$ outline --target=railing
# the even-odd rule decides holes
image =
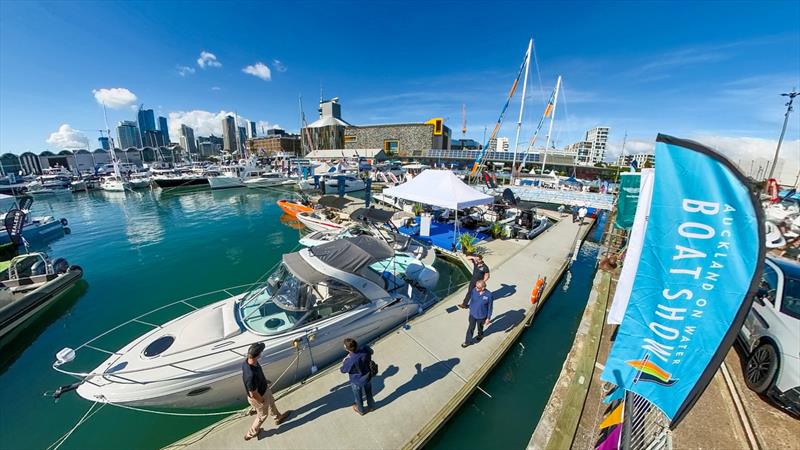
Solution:
[[[628,391],[625,398],[625,410],[622,437],[622,449],[627,450],[672,450],[672,442],[668,419],[661,410],[654,406],[646,399],[632,392]]]
[[[88,340],[73,350],[77,354],[82,348],[109,355],[122,355],[119,353],[102,348],[93,344],[97,341],[114,333],[132,324],[137,324],[149,327],[153,330],[162,328],[162,326],[143,320],[157,312],[180,305],[190,308],[193,311],[210,304],[245,293],[262,282],[258,281],[253,283],[245,284],[226,288],[186,298],[158,307],[118,325]],[[67,370],[60,367],[73,361],[56,361],[53,365],[53,370],[82,379],[100,374],[85,372],[79,372]],[[190,358],[185,360],[149,367],[146,370],[168,366],[172,366],[185,371],[190,370],[174,365],[183,363],[196,358]],[[121,370],[108,374],[123,379],[120,375],[139,372],[145,369],[136,370]],[[203,356],[209,356],[236,349],[226,349]],[[234,291],[241,291],[237,295]],[[241,352],[240,356],[245,355]]]

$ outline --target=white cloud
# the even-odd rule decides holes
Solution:
[[[771,164],[777,145],[777,140],[748,137],[730,137],[714,135],[700,135],[693,138],[693,139],[718,151],[740,167],[745,174],[755,177],[759,175],[759,166],[762,170],[761,177],[766,176],[767,164]],[[774,176],[781,184],[794,184],[800,170],[800,140],[784,140],[780,153]]]
[[[176,68],[180,76],[184,77],[188,75],[194,74],[197,70],[192,67],[179,65]]]
[[[215,91],[219,91],[222,89],[218,86],[214,86],[210,88],[212,89],[210,90]]]
[[[200,56],[197,60],[197,64],[204,69],[207,67],[221,67],[222,65],[214,54],[203,50],[200,55]]]
[[[108,107],[114,109],[119,109],[130,105],[134,105],[137,100],[137,96],[132,92],[125,88],[101,88],[92,91],[96,100],[100,104],[104,104]]]
[[[272,65],[275,70],[282,73],[287,71],[287,69],[286,65],[281,62],[280,60],[275,59],[272,61]]]
[[[88,142],[87,137],[79,131],[73,128],[68,124],[63,124],[59,126],[58,130],[50,134],[46,142],[55,147],[61,149],[70,149],[87,148]]]
[[[261,135],[265,134],[266,130],[273,129],[279,129],[281,128],[279,124],[272,124],[266,121],[261,120],[263,121],[257,121],[256,124],[257,135]]]
[[[242,69],[243,72],[257,77],[268,82],[271,78],[271,71],[268,66],[261,62],[257,62],[253,65],[248,65]]]

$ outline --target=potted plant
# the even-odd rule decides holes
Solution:
[[[421,203],[415,202],[412,208],[413,215],[417,216],[421,215],[422,212],[424,212],[424,208]]]
[[[493,222],[488,230],[490,235],[495,239],[502,238],[506,238],[505,233],[502,224],[498,222]]]
[[[458,241],[462,251],[465,255],[469,255],[474,254],[477,248],[476,243],[476,238],[472,235],[468,233],[464,233],[459,236]]]

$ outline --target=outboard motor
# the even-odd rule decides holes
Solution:
[[[414,261],[407,266],[405,276],[416,284],[426,289],[430,290],[435,288],[439,278],[439,273],[434,268],[426,266],[420,262]]]

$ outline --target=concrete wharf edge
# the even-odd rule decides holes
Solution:
[[[511,347],[554,288],[569,263],[569,256],[578,240],[582,241],[591,227],[591,220],[581,227],[566,218],[532,241],[498,240],[485,243],[485,260],[492,270],[489,287],[496,292],[507,290],[495,303],[494,319],[482,342],[464,349],[460,347],[467,324],[466,312],[455,308],[465,294],[464,286],[409,322],[409,328],[394,330],[372,344],[382,373],[372,382],[378,409],[360,418],[351,410],[352,398],[346,378],[335,365],[318,373],[301,384],[276,394],[279,409],[295,409],[296,415],[275,430],[269,419],[264,425],[266,431],[260,438],[245,442],[242,438],[253,420],[252,416],[230,416],[167,447],[172,448],[420,448],[432,437],[473,393],[479,384]],[[547,281],[538,306],[529,302],[530,293],[538,275],[546,276]],[[395,371],[387,375],[391,367]]]

